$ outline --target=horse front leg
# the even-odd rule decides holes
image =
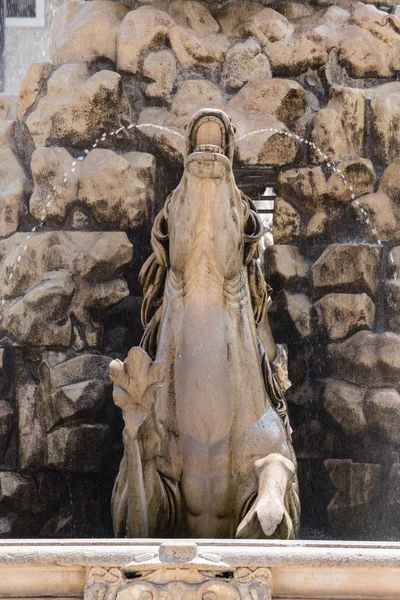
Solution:
[[[258,485],[257,495],[251,507],[237,528],[235,538],[263,538],[278,537],[282,539],[294,538],[297,519],[298,507],[298,502],[296,486],[296,469],[292,461],[277,453],[273,453],[256,461],[254,467]]]

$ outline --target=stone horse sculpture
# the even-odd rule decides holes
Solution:
[[[219,110],[205,109],[195,114],[187,126],[187,155],[182,179],[155,220],[152,232],[153,253],[143,266],[140,277],[144,290],[142,315],[145,331],[140,347],[133,347],[124,362],[114,360],[109,367],[114,385],[114,401],[122,409],[125,425],[123,436],[125,450],[113,491],[112,507],[115,535],[120,537],[291,538],[296,536],[299,517],[298,488],[296,466],[283,394],[286,387],[284,370],[269,328],[266,312],[268,289],[257,262],[262,226],[252,201],[237,189],[232,170],[235,131],[228,116]]]

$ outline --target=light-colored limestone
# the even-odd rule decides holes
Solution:
[[[46,83],[54,67],[51,62],[44,62],[42,63],[33,63],[30,67],[22,83],[18,97],[18,119],[22,122],[25,118],[28,111],[32,109],[39,95],[46,91]]]
[[[123,3],[100,0],[94,0],[88,3],[83,0],[70,0],[62,5],[56,15],[53,28],[53,38],[50,55],[55,65],[59,65],[71,63],[88,62],[100,58],[106,58],[114,62],[116,61],[116,34],[120,23],[129,10]]]
[[[145,225],[149,221],[149,217],[152,213],[154,198],[155,160],[152,155],[136,152],[131,152],[120,156],[109,150],[93,149],[80,166],[78,200],[85,206],[89,208],[99,224],[117,227],[123,230]],[[142,168],[146,172],[147,178],[140,177]]]
[[[278,190],[280,195],[299,209],[303,211],[313,212],[321,206],[324,193],[326,189],[326,181],[324,173],[320,167],[305,167],[301,168],[290,169],[286,171],[281,170],[278,176]]]
[[[0,147],[0,236],[5,236],[11,234],[17,230],[22,217],[26,212],[26,206],[27,194],[30,190],[30,183],[26,176],[23,168],[12,149],[8,147]]]
[[[2,309],[5,328],[19,340],[32,345],[68,346],[71,341],[71,313],[83,325],[88,346],[96,345],[99,325],[93,318],[92,311],[106,308],[118,302],[128,294],[126,283],[119,275],[120,268],[132,258],[132,247],[124,233],[110,232],[48,232],[40,234],[16,234],[1,242],[0,251],[3,261],[1,266],[2,290],[6,302]],[[43,313],[43,304],[48,308]]]
[[[154,47],[166,42],[168,32],[168,28],[174,26],[174,21],[166,12],[158,10],[151,6],[143,6],[137,10],[131,11],[127,14],[120,25],[117,37],[117,62],[118,70],[126,71],[134,74],[138,74],[140,57],[145,52]]]
[[[222,65],[221,78],[221,84],[227,88],[236,89],[240,88],[250,80],[260,78],[270,78],[272,75],[268,59],[262,51],[260,44],[253,38],[250,38],[243,42],[239,42],[230,48],[226,55]]]
[[[143,76],[153,81],[147,85],[145,91],[146,95],[150,98],[162,98],[168,96],[172,91],[176,77],[177,71],[176,60],[174,54],[169,50],[162,50],[149,53],[145,58],[143,64]]]
[[[330,244],[317,260],[312,267],[312,276],[314,291],[320,295],[324,292],[333,291],[356,292],[365,292],[372,296],[375,294],[378,284],[378,266],[379,250],[376,246],[364,244]]]
[[[110,71],[100,71],[90,76],[85,65],[67,64],[56,70],[47,82],[47,95],[40,99],[38,104],[26,119],[27,126],[37,146],[43,146],[63,143],[69,145],[86,148],[91,146],[96,138],[100,137],[103,132],[109,132],[112,127],[116,129],[120,127],[123,121],[130,122],[130,107],[126,95],[122,90],[120,74]]]
[[[342,162],[337,165],[337,170],[332,173],[327,182],[327,195],[341,202],[349,202],[353,194],[359,196],[373,192],[376,179],[376,174],[372,163],[369,159],[361,158],[354,160],[346,161]]]
[[[316,302],[315,307],[317,315],[319,331],[326,333],[327,337],[332,340],[340,339],[352,334],[361,329],[372,329],[374,324],[375,316],[375,305],[367,294],[342,294],[332,293],[325,296]]]
[[[266,77],[249,81],[234,97],[229,103],[229,106],[257,116],[269,116],[279,120],[287,124],[304,113],[307,107],[307,98],[304,89],[296,81],[285,79],[271,79]]]
[[[364,390],[359,387],[340,380],[332,379],[328,379],[325,384],[323,395],[323,405],[328,414],[336,421],[343,431],[345,435],[352,436],[365,433],[367,426],[363,408]]]
[[[297,247],[290,245],[271,245],[266,248],[264,255],[264,266],[266,279],[274,289],[285,287],[290,284],[300,284],[305,282],[308,272],[308,265],[300,253]]]
[[[393,82],[370,89],[366,93],[370,103],[370,108],[369,119],[371,135],[371,155],[378,163],[386,165],[399,156],[400,148],[397,131],[400,126],[400,82]]]
[[[168,12],[170,15],[179,26],[191,29],[197,36],[202,37],[212,34],[218,33],[220,29],[218,22],[214,19],[207,7],[204,4],[190,0],[173,0],[168,6]]]
[[[63,223],[76,202],[80,202],[84,208],[89,210],[99,224],[124,229],[145,225],[152,214],[154,199],[155,158],[147,153],[131,152],[121,155],[106,149],[92,149],[83,161],[76,163],[71,155],[63,148],[39,148],[33,153],[31,166],[35,184],[35,189],[30,201],[30,212],[39,220],[52,223]]]
[[[314,151],[313,158],[315,162],[321,162],[325,155],[336,161],[345,158],[362,156],[363,152],[364,120],[365,116],[365,96],[364,91],[336,85],[330,87],[328,106],[320,111],[315,117],[312,138],[318,149]]]
[[[338,344],[330,344],[328,352],[332,369],[336,377],[343,379],[361,386],[398,386],[400,378],[400,336],[391,332],[376,334],[369,331],[360,331],[345,341]]]
[[[281,197],[276,197],[274,205],[273,228],[273,238],[275,243],[290,243],[301,234],[301,217],[299,212],[288,202]]]

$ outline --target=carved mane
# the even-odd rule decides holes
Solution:
[[[163,208],[157,216],[154,222],[151,235],[151,244],[153,252],[144,264],[139,275],[139,281],[145,291],[141,309],[141,316],[142,324],[145,330],[141,342],[141,346],[154,360],[157,350],[157,340],[162,311],[162,307],[166,276],[169,268],[169,246],[168,223],[171,194],[167,199]],[[267,307],[268,295],[271,291],[264,278],[257,260],[259,253],[259,242],[262,236],[262,224],[253,201],[241,192],[245,223],[244,224],[244,264],[247,268],[250,295],[256,326],[262,321]]]

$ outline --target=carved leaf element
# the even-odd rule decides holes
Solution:
[[[123,363],[119,360],[112,361],[110,365],[110,377],[114,384],[113,398],[116,405],[121,408],[124,414],[124,419],[130,433],[136,433],[139,426],[148,416],[154,404],[157,392],[163,384],[166,365],[164,360],[152,361],[149,355],[140,347],[133,347]]]

